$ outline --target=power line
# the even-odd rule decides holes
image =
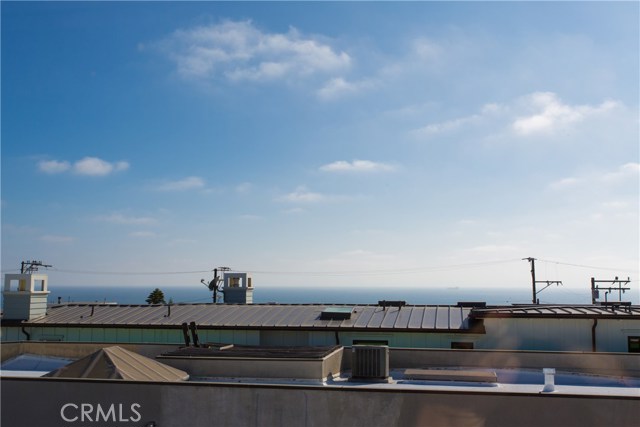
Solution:
[[[233,270],[256,274],[290,276],[325,277],[358,276],[376,276],[395,275],[415,273],[422,273],[479,268],[521,261],[519,258],[480,262],[411,268],[391,269],[351,270],[321,271],[279,271],[275,270],[243,269]],[[53,267],[50,271],[69,274],[86,275],[143,276],[184,275],[209,273],[213,270],[204,269],[200,270],[172,271],[115,271],[81,270],[58,268]],[[603,267],[541,259],[537,260],[541,262],[580,268],[604,270],[622,272],[638,272],[638,270]],[[17,270],[5,270],[1,273],[9,273]]]
[[[615,271],[620,272],[620,271],[627,272],[634,272],[638,273],[640,270],[636,269],[617,268],[605,267],[601,267],[581,264],[569,263],[557,261],[540,259],[536,260],[547,263],[551,263],[559,265],[571,266],[574,267],[591,269],[611,271]]]
[[[508,259],[471,263],[446,265],[442,266],[421,267],[398,269],[360,270],[328,271],[279,271],[267,270],[235,269],[232,271],[243,271],[254,274],[277,275],[306,276],[371,276],[436,271],[443,271],[457,269],[479,268],[489,266],[514,262],[520,259]],[[170,271],[110,271],[78,270],[59,268],[53,268],[52,271],[70,274],[99,275],[129,275],[134,276],[157,275],[174,275],[210,273],[212,270]]]
[[[335,271],[271,271],[253,270],[249,269],[243,270],[253,274],[259,274],[313,276],[367,276],[390,275],[409,273],[436,271],[444,271],[454,269],[477,268],[492,265],[508,263],[520,260],[518,259],[510,259],[508,260],[503,260],[483,262],[452,265],[428,267],[421,267],[401,269],[367,270]]]
[[[192,274],[196,274],[209,273],[210,270],[183,271],[153,272],[126,272],[104,271],[75,270],[53,268],[52,270],[58,272],[70,274],[100,275],[165,275],[175,275]]]

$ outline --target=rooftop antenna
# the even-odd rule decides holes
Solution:
[[[531,265],[532,287],[532,300],[533,304],[539,304],[539,300],[536,295],[538,294],[553,284],[558,285],[562,285],[562,281],[548,281],[550,280],[542,281],[537,281],[535,274],[535,263],[536,259],[531,257],[523,258],[523,260],[527,260]],[[547,285],[541,289],[536,291],[536,285],[543,283]]]
[[[218,267],[213,270],[214,274],[214,278],[210,281],[206,283],[205,279],[201,279],[201,283],[203,283],[209,290],[213,292],[212,298],[214,304],[217,303],[218,293],[224,293],[221,286],[222,285],[223,278],[218,276],[218,271],[223,272],[232,270],[228,267]]]
[[[600,292],[598,291],[602,290],[606,291],[605,294],[605,304],[607,301],[607,295],[613,291],[617,290],[619,294],[619,301],[622,301],[622,294],[627,290],[631,289],[628,287],[623,287],[623,285],[629,285],[630,281],[630,277],[625,280],[621,280],[616,276],[614,280],[596,280],[593,276],[591,279],[591,284],[592,304],[596,304],[596,299],[599,299]],[[601,287],[595,283],[607,283],[613,285],[608,287]],[[618,286],[614,287],[617,282]]]
[[[53,266],[51,265],[43,264],[43,262],[41,261],[33,260],[30,260],[26,261],[22,261],[21,264],[21,274],[30,274],[36,272],[37,272],[39,267],[45,268],[49,268]]]

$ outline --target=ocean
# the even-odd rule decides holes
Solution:
[[[489,304],[531,303],[531,290],[527,285],[517,288],[505,288],[433,287],[415,288],[391,287],[386,288],[361,286],[354,286],[349,288],[327,287],[283,287],[264,285],[254,288],[254,303],[276,303],[289,304],[302,303],[369,304],[374,304],[381,300],[401,300],[411,304],[453,305],[461,301],[483,301]],[[122,304],[146,304],[145,300],[154,287],[126,287],[119,286],[94,287],[54,286],[50,288],[49,302],[56,303],[59,297],[61,302],[116,302]],[[554,287],[538,294],[541,304],[591,304],[591,299],[589,288],[582,289]],[[158,286],[163,291],[166,301],[177,303],[207,303],[212,301],[211,292],[203,286]],[[622,295],[625,301],[631,300],[634,304],[638,304],[638,293],[636,289]],[[608,300],[618,300],[618,294],[608,296]]]

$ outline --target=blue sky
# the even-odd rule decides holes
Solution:
[[[56,267],[49,272],[52,282],[68,285],[196,285],[216,265],[253,273],[256,284],[320,286],[529,286],[529,267],[522,257],[537,257],[540,280],[562,280],[566,288],[587,289],[589,278],[638,277],[639,219],[639,6],[637,2],[453,3],[208,3],[104,2],[2,3],[2,272],[14,271],[24,259],[41,259]],[[94,273],[194,273],[122,275]]]

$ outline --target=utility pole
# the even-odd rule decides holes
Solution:
[[[530,257],[526,258],[523,258],[523,260],[527,260],[530,264],[531,266],[532,288],[532,300],[533,304],[537,304],[536,297],[537,293],[536,291],[536,287],[535,266],[535,260],[537,259]]]
[[[52,265],[43,264],[43,262],[34,260],[33,261],[29,260],[27,261],[22,261],[21,264],[21,274],[29,274],[38,271],[39,266],[40,267],[47,268],[52,267]]]
[[[620,280],[617,276],[612,280],[596,280],[593,276],[591,279],[591,286],[592,304],[595,304],[597,299],[599,298],[599,291],[602,290],[606,291],[605,294],[605,304],[607,301],[607,295],[611,292],[615,290],[619,291],[619,301],[623,300],[621,299],[622,295],[626,290],[630,290],[630,287],[623,287],[623,285],[628,285],[630,282],[630,277],[625,280]],[[608,287],[601,287],[596,283],[607,283],[613,285]],[[618,286],[614,287],[617,282]]]
[[[535,261],[536,259],[532,257],[524,258],[522,260],[527,260],[531,265],[532,289],[532,304],[539,304],[539,301],[536,295],[541,292],[553,284],[562,285],[562,281],[537,281],[535,273]],[[536,290],[536,286],[539,283],[543,283],[547,285],[540,290]]]

